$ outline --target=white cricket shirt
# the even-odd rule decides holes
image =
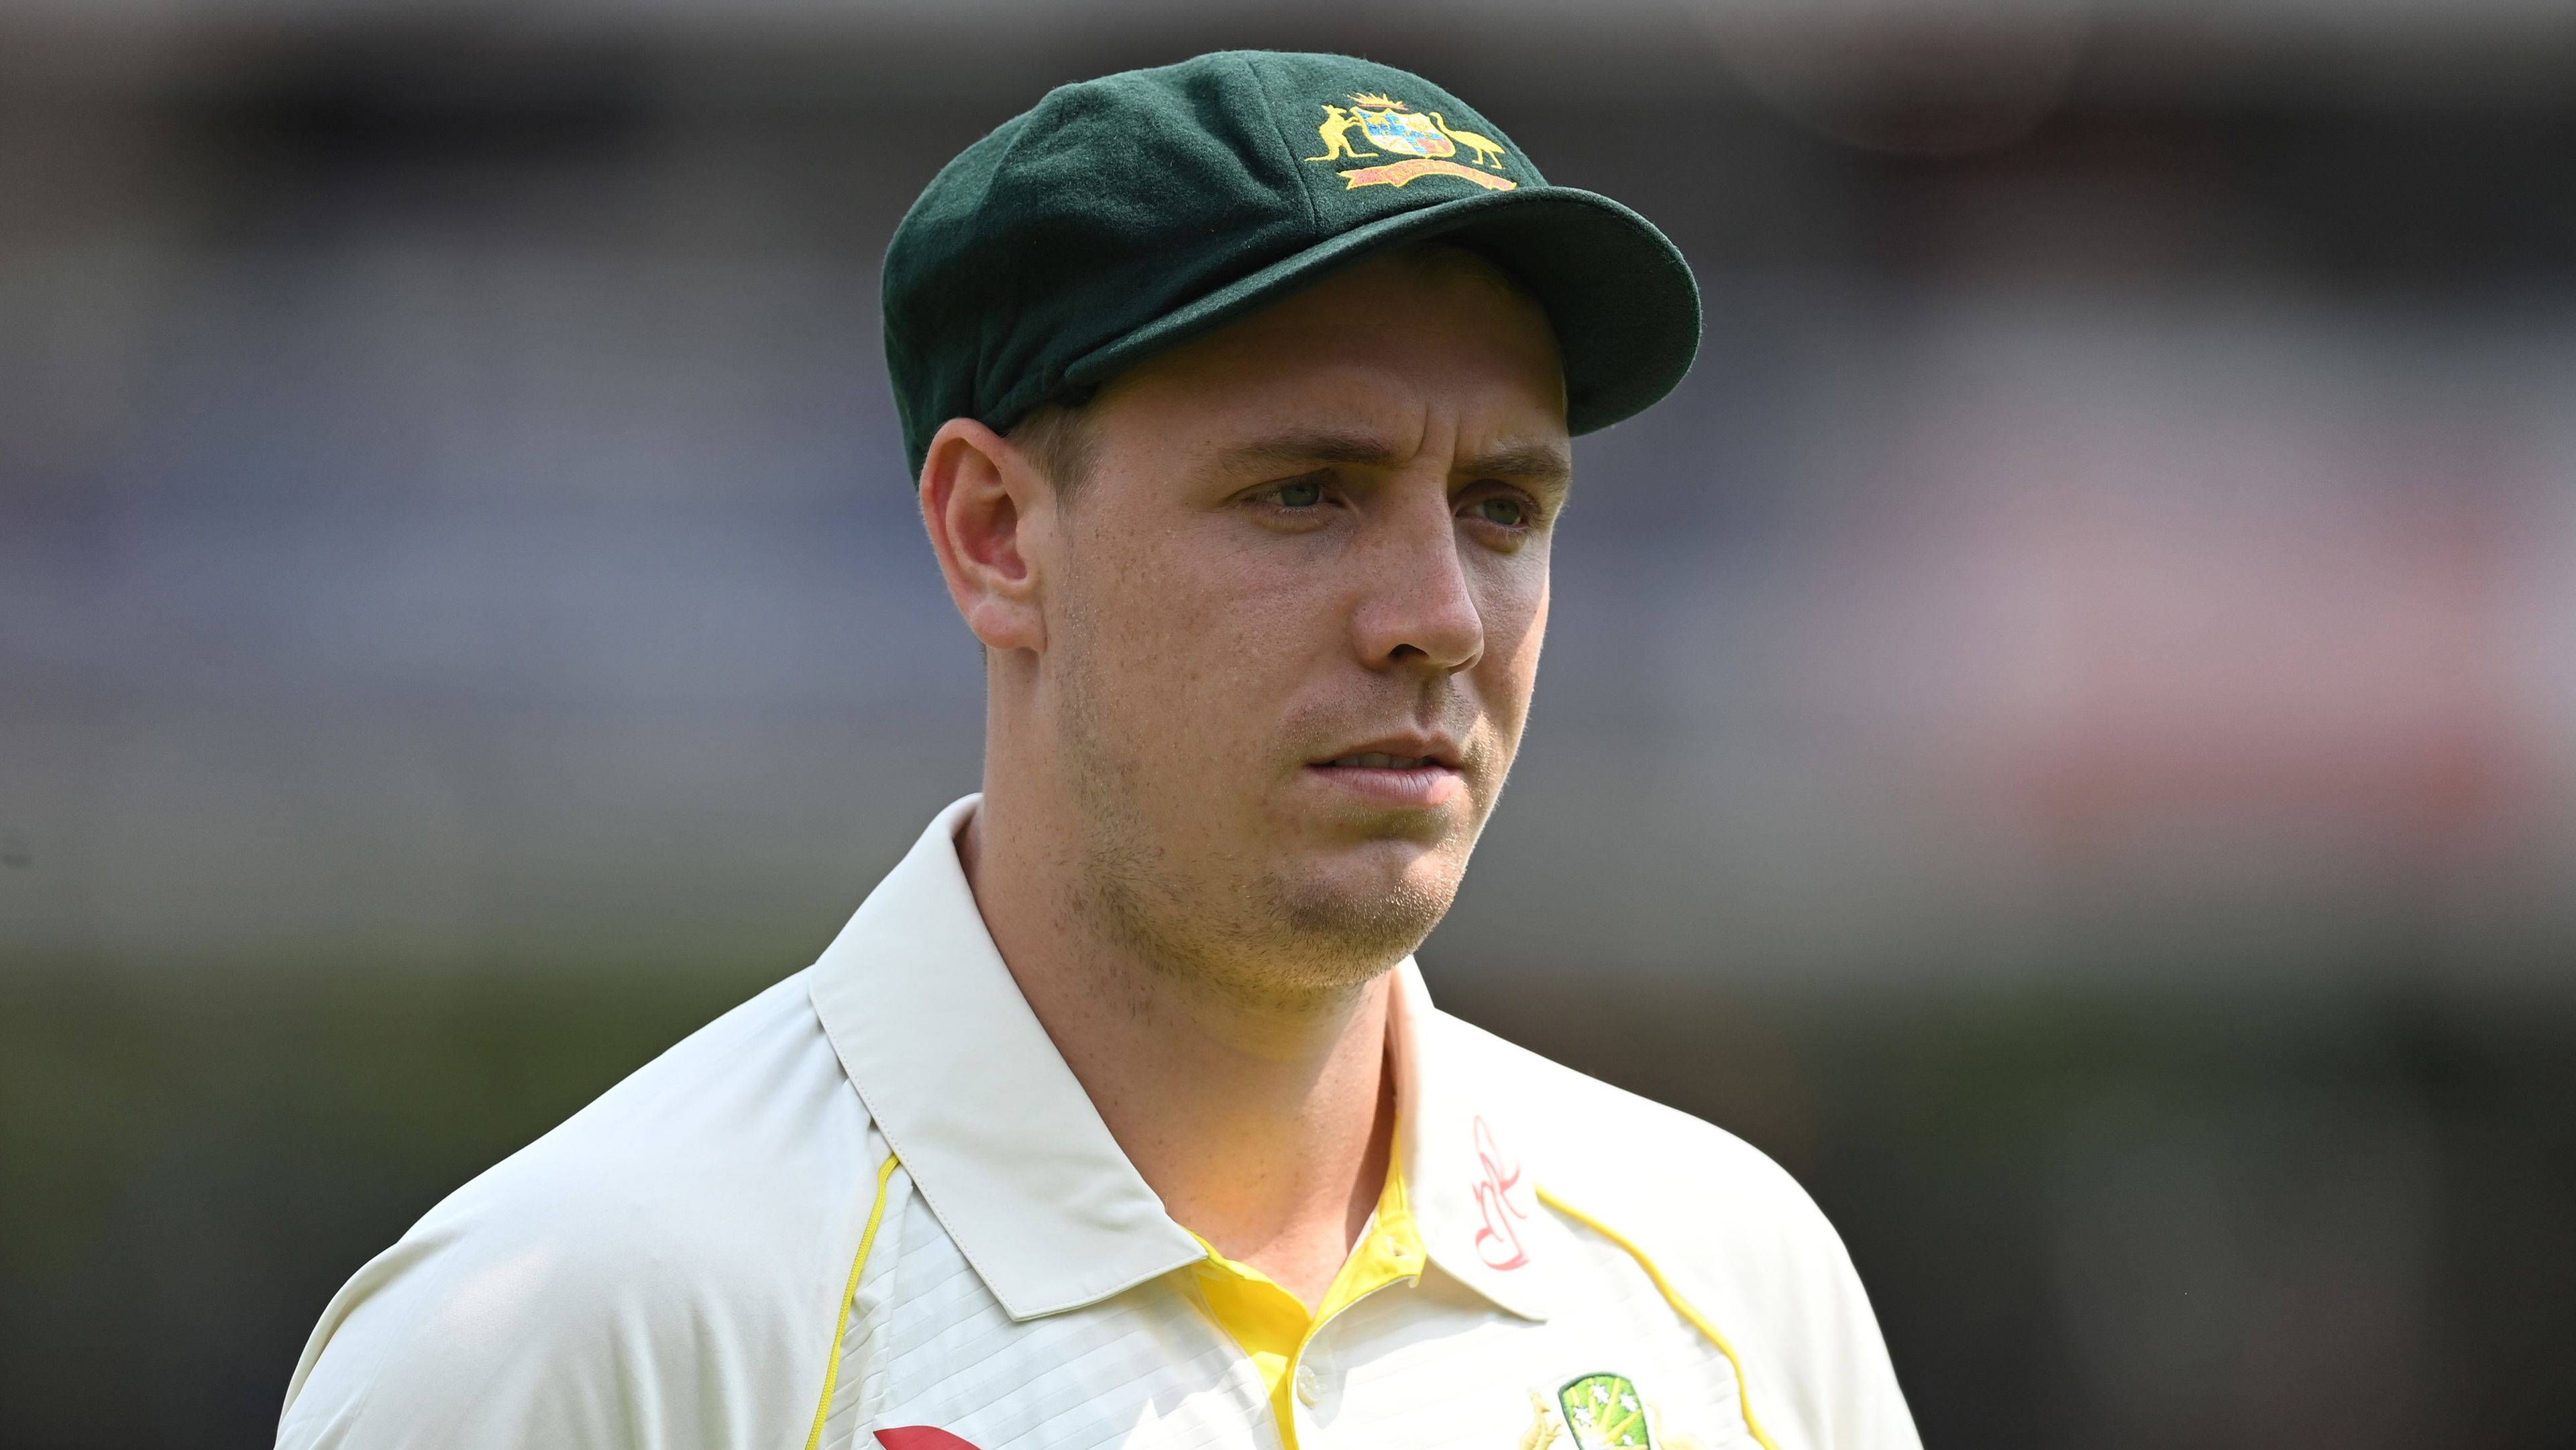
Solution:
[[[855,1447],[870,1450],[1540,1450],[1913,1450],[1918,1442],[1858,1279],[1832,1228],[1780,1168],[1729,1134],[1536,1057],[1437,1011],[1410,960],[1398,970],[1389,1030],[1399,1096],[1395,1168],[1369,1228],[1318,1315],[1177,1225],[1127,1160],[1020,994],[985,930],[953,848],[974,796],[945,810],[816,963],[712,1023],[441,1203],[345,1286],[324,1311],[290,1383],[279,1442],[288,1447]]]

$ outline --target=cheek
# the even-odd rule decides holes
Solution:
[[[1507,726],[1507,738],[1516,738],[1534,687],[1549,608],[1549,577],[1545,553],[1535,550],[1499,561],[1482,603],[1487,649],[1477,671],[1488,711]]]
[[[1068,594],[1081,624],[1077,641],[1093,674],[1119,681],[1117,710],[1126,726],[1164,751],[1240,759],[1242,736],[1258,734],[1266,717],[1258,704],[1275,700],[1301,676],[1317,623],[1325,614],[1314,570],[1273,551],[1246,550],[1184,528],[1128,531],[1117,539],[1088,540]]]
[[[1131,600],[1161,615],[1161,638],[1195,642],[1191,652],[1253,668],[1269,657],[1298,653],[1300,644],[1331,630],[1326,618],[1335,587],[1334,554],[1326,538],[1270,535],[1219,515],[1165,530],[1149,548],[1138,550],[1127,572]]]

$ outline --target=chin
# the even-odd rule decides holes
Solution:
[[[1386,965],[1410,953],[1442,918],[1455,898],[1463,866],[1441,847],[1406,841],[1380,840],[1333,854],[1337,859],[1313,861],[1274,878],[1280,912],[1294,933],[1318,949]]]

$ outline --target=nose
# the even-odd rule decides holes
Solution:
[[[1421,503],[1381,517],[1371,531],[1378,535],[1363,564],[1366,589],[1353,618],[1354,642],[1363,661],[1372,669],[1451,674],[1474,667],[1485,650],[1484,620],[1443,489]]]

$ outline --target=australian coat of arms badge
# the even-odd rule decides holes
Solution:
[[[1502,174],[1505,151],[1497,142],[1479,133],[1450,126],[1438,111],[1424,113],[1381,93],[1348,96],[1350,107],[1324,102],[1325,120],[1316,128],[1325,148],[1323,155],[1305,158],[1310,161],[1359,160],[1392,157],[1404,158],[1384,164],[1339,171],[1349,190],[1371,185],[1402,186],[1425,175],[1457,176],[1489,190],[1513,190],[1518,184]],[[1463,151],[1469,156],[1466,164],[1452,159]]]

